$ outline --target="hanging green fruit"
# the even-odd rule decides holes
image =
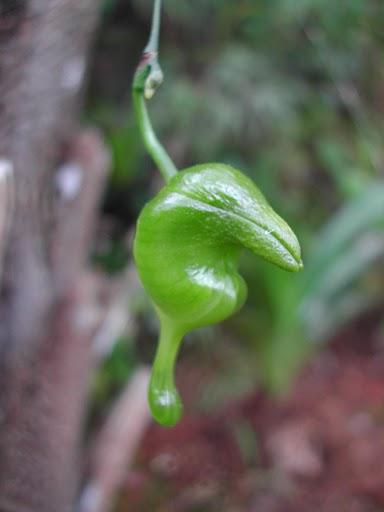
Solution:
[[[238,310],[245,301],[247,291],[245,282],[237,271],[240,250],[244,248],[287,271],[299,271],[302,267],[299,242],[287,223],[275,213],[253,182],[239,171],[227,165],[216,163],[203,164],[178,172],[153,131],[146,108],[145,98],[150,98],[163,79],[157,60],[157,47],[160,1],[155,1],[153,29],[134,80],[133,91],[134,103],[139,126],[147,148],[168,183],[145,207],[138,220],[134,246],[134,257],[143,286],[152,300],[160,321],[160,337],[149,388],[149,404],[154,418],[163,425],[171,426],[177,423],[182,413],[182,404],[174,383],[174,365],[182,338],[191,330],[222,321]]]

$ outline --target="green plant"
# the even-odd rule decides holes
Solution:
[[[330,336],[338,327],[361,312],[377,300],[377,293],[356,288],[356,282],[376,262],[382,259],[384,252],[384,238],[383,234],[384,220],[384,180],[375,180],[364,188],[358,195],[347,203],[331,218],[318,235],[312,251],[312,256],[304,274],[300,302],[301,320],[307,331],[315,340],[323,340]],[[378,293],[381,297],[381,288]]]
[[[292,279],[290,275],[265,266],[257,272],[247,257],[244,267],[245,275],[254,276],[255,282],[250,284],[250,306],[258,305],[254,290],[262,290],[266,308],[270,312],[263,330],[267,333],[256,340],[253,332],[243,334],[252,340],[264,387],[276,394],[285,392],[303,361],[319,346],[330,339],[343,326],[369,309],[382,302],[382,273],[378,272],[384,255],[384,180],[375,180],[365,187],[331,216],[319,232],[315,234],[312,246],[307,253],[308,264],[299,277]]]
[[[166,185],[154,199],[146,205],[139,217],[134,248],[135,259],[142,282],[153,302],[160,320],[160,340],[153,368],[149,391],[149,401],[152,413],[156,420],[165,425],[174,425],[181,416],[182,404],[174,384],[173,369],[180,342],[186,333],[196,328],[222,321],[241,307],[246,297],[246,285],[237,271],[239,252],[243,247],[286,270],[296,271],[302,268],[299,242],[295,235],[283,219],[274,212],[254,183],[239,171],[227,165],[215,163],[199,165],[184,170],[179,173],[153,131],[146,107],[146,100],[151,98],[162,81],[162,74],[157,58],[161,0],[155,0],[151,35],[136,73],[133,84],[133,99],[138,122],[146,147],[166,181]]]

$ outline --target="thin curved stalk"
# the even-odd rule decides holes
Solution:
[[[161,0],[155,0],[153,12],[151,32],[141,60],[136,71],[133,83],[133,99],[135,114],[144,143],[147,150],[150,155],[159,169],[166,183],[177,173],[177,169],[172,160],[163,146],[158,139],[153,129],[147,108],[146,101],[152,98],[156,91],[163,81],[163,74],[158,61],[158,53],[160,22]]]

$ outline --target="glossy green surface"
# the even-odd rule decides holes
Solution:
[[[160,340],[153,368],[149,392],[149,401],[153,416],[161,424],[170,426],[176,424],[182,413],[182,404],[174,383],[174,365],[181,340],[186,333],[194,329],[222,321],[240,308],[246,297],[246,285],[237,270],[239,252],[241,248],[249,249],[257,255],[289,271],[296,271],[302,268],[300,248],[297,238],[286,222],[274,212],[253,182],[236,169],[226,165],[213,163],[195,166],[176,174],[153,200],[148,203],[139,217],[134,247],[134,254],[139,274],[144,287],[152,299],[159,317],[161,326]]]

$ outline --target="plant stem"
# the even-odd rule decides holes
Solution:
[[[177,169],[163,146],[158,139],[152,127],[146,106],[146,101],[142,93],[134,91],[133,98],[136,116],[143,139],[145,147],[157,166],[165,181],[168,182],[173,176],[177,174]]]
[[[160,22],[161,7],[162,1],[160,0],[154,0],[154,3],[152,19],[152,23],[150,35],[147,45],[144,50],[144,53],[154,52],[158,53],[159,40]]]
[[[163,146],[158,139],[153,129],[148,112],[146,104],[146,100],[151,99],[163,80],[163,74],[158,61],[158,53],[160,22],[161,0],[154,0],[154,5],[151,31],[148,42],[143,52],[142,58],[137,68],[133,82],[133,100],[136,117],[145,146],[148,152],[158,167],[166,183],[177,173],[177,169]]]

